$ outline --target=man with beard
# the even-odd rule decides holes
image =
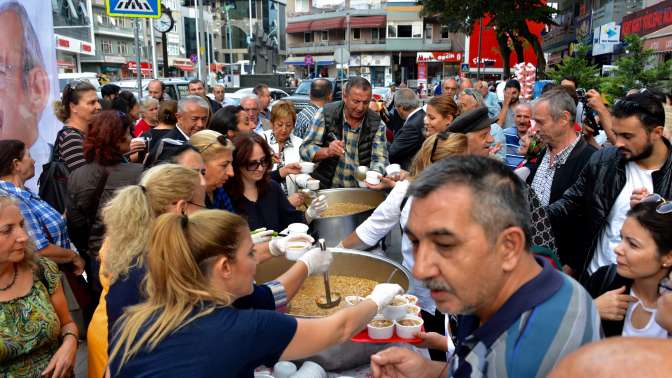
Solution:
[[[458,315],[454,332],[456,343],[455,353],[448,363],[427,360],[411,350],[393,347],[371,356],[371,366],[374,377],[537,377],[545,377],[559,360],[581,346],[600,338],[599,315],[589,295],[576,281],[556,270],[543,259],[534,257],[530,250],[530,215],[524,185],[507,166],[491,158],[476,156],[454,156],[434,163],[413,181],[408,193],[413,199],[406,230],[413,247],[413,275],[427,286],[440,311]]]
[[[312,176],[320,181],[320,188],[350,188],[359,186],[355,174],[358,166],[366,166],[370,170],[382,173],[388,164],[388,153],[386,144],[385,127],[378,113],[368,108],[372,97],[372,87],[368,80],[361,77],[351,77],[348,81],[343,92],[343,100],[329,103],[317,112],[314,117],[311,128],[299,149],[302,160],[307,161],[313,161],[318,163]]]
[[[672,149],[669,142],[663,136],[665,115],[662,104],[652,95],[646,92],[628,95],[614,104],[612,126],[615,137],[614,147],[604,148],[595,153],[586,165],[575,183],[562,196],[559,200],[552,203],[547,209],[558,238],[571,238],[580,242],[564,262],[579,273],[592,273],[602,266],[615,263],[614,247],[620,242],[620,230],[630,207],[649,193],[656,193],[667,199],[672,197]],[[567,224],[580,224],[572,235],[557,235],[557,229]]]

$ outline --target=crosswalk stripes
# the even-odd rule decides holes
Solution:
[[[153,11],[147,0],[120,0],[117,4],[114,9],[116,11],[130,11],[147,12],[151,12]]]

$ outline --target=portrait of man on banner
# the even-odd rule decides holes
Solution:
[[[49,104],[57,98],[57,79],[51,13],[50,7],[45,7],[44,2],[37,0],[0,0],[0,75],[0,139],[17,139],[23,141],[30,149],[31,154],[36,161],[36,177],[39,177],[42,166],[49,158],[50,146],[58,129],[62,126],[54,117]],[[28,185],[35,188],[34,179]]]

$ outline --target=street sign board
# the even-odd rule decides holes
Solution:
[[[109,16],[122,17],[149,18],[159,18],[161,15],[161,7],[160,0],[105,0],[107,13]]]
[[[314,63],[314,58],[310,55],[306,55],[304,58],[304,65],[308,66],[312,66]]]
[[[334,51],[334,61],[338,64],[345,64],[349,62],[350,56],[350,52],[347,48],[343,47],[337,47]]]

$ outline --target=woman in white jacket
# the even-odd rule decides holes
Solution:
[[[467,137],[463,134],[442,132],[431,135],[427,138],[413,160],[409,177],[401,181],[396,182],[384,178],[386,185],[393,188],[385,200],[376,209],[372,215],[351,234],[343,240],[339,246],[346,248],[365,248],[375,245],[392,230],[400,225],[404,228],[408,219],[412,198],[406,199],[407,190],[413,178],[433,163],[449,156],[465,154],[467,150]],[[408,293],[418,297],[418,302],[424,322],[426,332],[444,333],[444,315],[437,311],[435,303],[430,295],[430,291],[419,281],[415,281],[414,289]],[[414,263],[411,243],[405,233],[402,236],[401,248],[403,259],[402,265],[412,271]],[[430,354],[433,359],[438,359],[441,355],[445,361],[445,352],[430,350]]]

